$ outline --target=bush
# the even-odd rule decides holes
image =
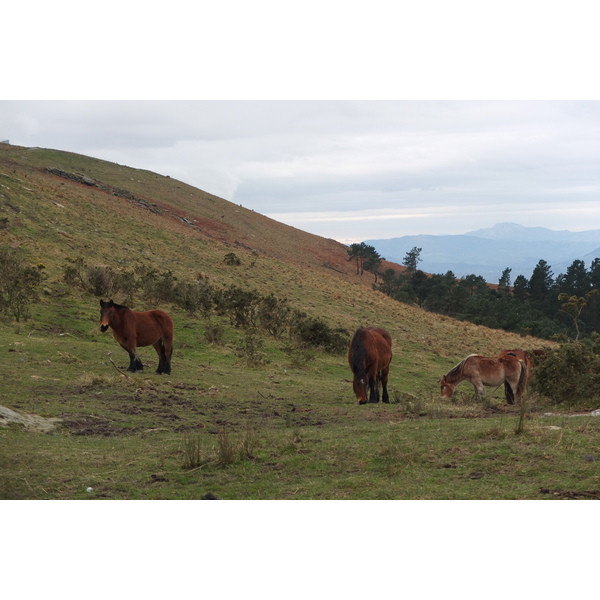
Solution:
[[[207,342],[211,344],[220,345],[224,344],[224,335],[225,331],[223,326],[219,324],[208,323],[205,328],[204,337]]]
[[[159,273],[156,271],[150,271],[142,276],[140,286],[145,299],[153,303],[158,304],[168,302],[174,302],[176,299],[176,293],[175,293],[177,277],[170,271]]]
[[[223,260],[226,265],[231,266],[237,266],[241,265],[241,261],[237,255],[232,252],[225,255]]]
[[[258,319],[261,326],[271,335],[278,340],[287,329],[290,323],[291,310],[287,303],[287,299],[281,300],[277,299],[272,293],[268,296],[262,298],[257,307]]]
[[[326,324],[322,319],[310,317],[302,313],[296,312],[291,333],[292,338],[301,343],[316,347],[319,347],[330,353],[336,354],[346,351],[350,340],[348,332],[339,328],[333,329]]]
[[[244,360],[247,366],[251,368],[256,367],[261,367],[269,362],[263,351],[264,347],[264,342],[252,331],[247,331],[243,344],[237,348],[237,355]]]
[[[38,287],[44,278],[43,270],[45,266],[40,264],[36,267],[26,265],[14,249],[5,248],[0,250],[0,311],[5,315],[14,317],[16,321],[25,320],[29,317],[29,305],[38,299]]]
[[[115,271],[111,266],[96,266],[90,267],[86,266],[83,257],[73,259],[67,259],[67,263],[64,268],[63,281],[69,286],[73,287],[77,286],[96,296],[110,298],[120,294],[126,304],[132,303],[135,295],[139,288],[139,284],[134,272],[121,270]]]
[[[591,339],[580,342],[562,344],[559,349],[551,351],[543,357],[534,368],[534,376],[531,382],[531,389],[547,397],[555,404],[574,404],[591,400],[600,397],[600,335],[593,333]]]
[[[174,301],[177,305],[186,310],[192,315],[199,313],[207,318],[212,311],[215,304],[215,291],[210,284],[204,281],[197,281],[195,282],[182,282],[177,284],[174,291]]]
[[[217,301],[218,307],[221,313],[227,313],[230,318],[232,324],[236,327],[255,327],[257,323],[258,306],[261,300],[261,296],[256,291],[246,290],[232,284],[228,289],[221,292]]]

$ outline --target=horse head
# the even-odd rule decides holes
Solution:
[[[439,382],[440,386],[440,398],[451,398],[453,394],[453,388],[448,383],[445,374]]]
[[[113,300],[105,302],[102,300],[100,300],[101,311],[100,322],[100,328],[102,332],[106,332],[108,330],[112,317],[114,305]]]
[[[367,383],[365,377],[355,376],[353,384],[355,394],[360,405],[367,403]]]

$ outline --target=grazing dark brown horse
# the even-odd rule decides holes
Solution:
[[[162,310],[153,310],[142,312],[133,311],[126,307],[115,303],[111,300],[107,302],[100,300],[101,310],[100,325],[103,333],[110,327],[116,341],[129,353],[130,363],[127,372],[143,371],[143,365],[136,348],[153,345],[159,357],[158,367],[156,373],[161,374],[170,374],[174,327],[171,317]]]
[[[515,398],[519,402],[526,386],[527,380],[527,369],[526,362],[512,354],[496,357],[486,357],[474,354],[467,357],[457,365],[446,375],[440,380],[441,398],[451,398],[456,385],[466,380],[472,384],[479,399],[485,398],[485,386],[496,386],[505,385],[505,397],[508,404],[515,404]]]
[[[534,365],[532,357],[530,352],[525,350],[517,349],[511,350],[505,350],[500,353],[500,357],[508,355],[514,356],[520,360],[524,361],[527,368],[527,380],[528,382],[532,375],[532,370]]]
[[[392,340],[388,332],[380,328],[367,327],[357,329],[351,342],[348,357],[349,365],[354,375],[353,388],[359,403],[363,404],[367,403],[367,387],[370,391],[369,403],[379,403],[379,382],[382,382],[383,395],[381,400],[385,403],[390,403],[387,388],[389,366],[392,359]]]

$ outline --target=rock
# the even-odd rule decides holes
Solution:
[[[21,424],[28,430],[43,432],[48,432],[53,430],[58,422],[62,421],[62,419],[56,418],[45,418],[38,415],[33,415],[21,414],[6,407],[0,406],[0,426],[7,427],[11,424]]]

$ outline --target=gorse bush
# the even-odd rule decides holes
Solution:
[[[41,263],[34,267],[26,264],[19,254],[13,249],[5,248],[0,250],[0,311],[3,315],[13,317],[18,322],[29,317],[29,306],[38,299],[38,288],[44,278],[43,270],[46,268]]]
[[[258,323],[258,307],[261,300],[260,294],[253,290],[246,290],[235,285],[231,285],[229,288],[221,292],[217,298],[217,306],[218,312],[229,316],[233,326],[245,328],[252,327],[256,327]]]
[[[140,287],[143,297],[147,300],[156,304],[166,302],[170,303],[176,301],[177,297],[176,293],[177,279],[171,271],[167,271],[160,273],[153,270],[143,274],[140,281]]]
[[[107,266],[87,266],[82,258],[68,259],[64,269],[63,281],[68,285],[80,287],[92,294],[105,298],[119,297],[119,301],[127,305],[132,304],[137,296],[154,305],[167,303],[174,304],[185,310],[191,315],[199,315],[208,319],[213,313],[228,317],[234,327],[253,331],[247,338],[244,356],[251,363],[260,364],[259,349],[253,339],[258,339],[256,331],[263,331],[278,340],[286,334],[297,348],[307,346],[321,349],[330,353],[346,352],[350,337],[347,331],[330,327],[324,320],[309,316],[298,310],[293,310],[286,299],[280,299],[271,294],[264,296],[255,290],[246,289],[233,284],[223,290],[213,286],[206,280],[199,278],[195,281],[179,281],[171,271],[146,270],[138,266],[133,270],[117,269]],[[205,332],[206,339],[212,343],[222,343],[224,333],[209,326]]]
[[[261,298],[257,308],[257,315],[260,325],[271,335],[276,339],[280,338],[290,325],[292,312],[291,308],[288,305],[287,299],[281,300],[272,295]]]
[[[531,389],[547,397],[555,404],[574,404],[579,401],[591,400],[595,398],[600,398],[600,335],[593,333],[591,338],[578,342],[562,344],[558,349],[549,352],[539,360],[534,369],[534,376],[531,383]]]
[[[319,318],[310,317],[303,313],[297,311],[294,316],[291,328],[291,337],[298,342],[312,346],[319,347],[327,352],[335,354],[346,350],[349,343],[349,335],[346,330],[339,328],[331,328],[326,322]]]
[[[214,324],[209,322],[205,327],[204,336],[205,340],[210,344],[221,345],[224,343],[224,336],[225,332],[224,327],[220,324]]]
[[[92,294],[99,297],[112,297],[117,295],[121,297],[121,301],[127,304],[132,302],[136,294],[140,289],[140,284],[135,271],[121,270],[116,270],[109,266],[87,266],[82,258],[68,259],[63,272],[63,280],[68,286],[79,287]]]
[[[263,351],[264,347],[264,343],[262,339],[259,338],[254,330],[248,330],[246,334],[243,342],[237,349],[238,356],[243,359],[247,367],[259,367],[269,363],[268,359]]]
[[[176,304],[187,311],[192,315],[199,314],[206,317],[210,315],[215,306],[216,292],[210,284],[204,281],[198,281],[194,282],[179,282],[176,286],[174,295]]]

